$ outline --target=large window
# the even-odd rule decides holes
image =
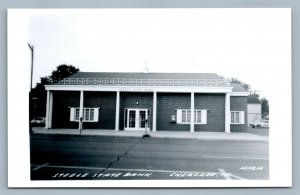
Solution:
[[[176,120],[178,124],[190,124],[191,122],[191,110],[189,109],[178,109],[177,112],[177,120]],[[199,110],[195,109],[194,112],[194,124],[207,124],[207,110]]]
[[[98,108],[83,108],[83,122],[98,122]],[[70,110],[70,121],[79,121],[80,113],[80,108],[76,107],[72,107]]]
[[[231,111],[231,124],[244,124],[244,111]]]

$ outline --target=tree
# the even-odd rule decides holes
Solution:
[[[262,99],[261,97],[260,103],[261,101],[262,111],[262,116],[263,118],[267,115],[269,114],[269,104],[268,100],[264,97]]]
[[[260,103],[259,94],[255,93],[250,93],[250,94],[247,99],[247,102],[250,103]]]
[[[249,91],[251,87],[250,86],[250,85],[241,81],[236,78],[232,78],[228,81],[231,83],[237,83],[241,85],[245,90]]]
[[[53,73],[51,75],[49,78],[52,82],[58,82],[58,81],[74,74],[78,72],[79,70],[79,69],[71,65],[67,65],[63,64],[63,65],[58,66],[56,70],[51,72]]]
[[[51,75],[50,76],[42,77],[40,78],[40,82],[36,84],[35,88],[32,89],[32,96],[35,101],[34,102],[34,108],[33,110],[34,116],[43,116],[45,115],[46,103],[47,94],[45,89],[45,85],[48,84],[54,83],[59,81],[80,71],[79,70],[79,69],[71,65],[62,64],[57,67],[56,70],[52,71]]]

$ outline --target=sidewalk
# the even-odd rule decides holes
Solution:
[[[188,132],[161,131],[154,132],[147,132],[151,137],[160,138],[178,138],[187,139],[210,140],[220,140],[243,141],[264,141],[268,142],[269,138],[268,136],[261,136],[248,133],[235,133],[213,132],[196,132],[192,133]],[[109,136],[113,136],[136,137],[141,137],[144,135],[144,131],[124,131],[104,130],[90,129],[86,129],[81,132],[81,135]],[[33,127],[33,134],[51,134],[74,135],[80,135],[79,129],[46,129],[42,127]]]

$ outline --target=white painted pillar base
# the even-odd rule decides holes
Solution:
[[[230,93],[226,93],[225,98],[225,133],[231,133],[230,127],[231,119],[230,103]]]
[[[194,133],[194,92],[191,92],[191,116],[190,131],[192,133]]]
[[[156,90],[153,94],[153,122],[152,127],[153,125],[152,130],[154,132],[156,132],[156,128],[157,116],[157,93]]]
[[[81,132],[82,128],[83,124],[82,125],[83,121],[83,108],[84,96],[84,92],[82,91],[80,91],[80,102],[79,117],[79,126],[78,128]]]
[[[49,119],[48,128],[51,129],[52,127],[52,122],[53,108],[53,93],[54,92],[50,91],[49,104]]]
[[[46,105],[46,109],[45,124],[45,129],[48,129],[49,127],[49,110],[50,100],[49,102],[50,98],[50,92],[51,91],[47,90],[47,94]]]
[[[115,131],[119,131],[119,124],[120,108],[120,93],[118,90],[116,93],[116,106],[115,121]]]

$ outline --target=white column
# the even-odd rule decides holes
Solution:
[[[49,104],[49,117],[48,128],[51,129],[52,127],[52,117],[53,113],[52,115],[53,111],[53,93],[54,92],[50,91]]]
[[[230,93],[226,93],[225,98],[225,131],[226,133],[230,133],[230,127],[231,119],[230,104]]]
[[[115,118],[115,131],[119,131],[119,123],[120,107],[120,93],[121,92],[117,91],[116,96],[116,111],[115,115],[116,113]]]
[[[82,91],[80,91],[80,102],[79,117],[79,130],[82,130],[82,125],[83,117],[83,108],[84,96],[84,92]],[[82,120],[80,120],[81,118]]]
[[[46,110],[45,125],[45,129],[48,129],[49,127],[49,106],[50,102],[49,104],[50,96],[50,92],[51,91],[47,90],[47,95],[46,106]]]
[[[156,117],[157,113],[157,93],[158,92],[154,91],[153,96],[153,118],[152,131],[155,132],[156,130],[156,125],[157,115]]]
[[[191,119],[190,128],[190,132],[193,133],[194,133],[194,92],[191,92],[191,117],[190,121]]]

